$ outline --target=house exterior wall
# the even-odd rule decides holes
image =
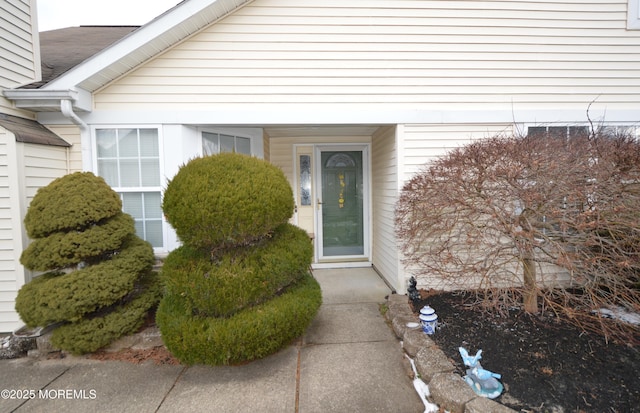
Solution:
[[[381,107],[390,110],[406,108],[432,110],[440,116],[449,111],[461,113],[486,110],[489,103],[493,112],[501,111],[505,121],[548,121],[562,110],[578,111],[584,121],[588,105],[593,102],[592,111],[607,108],[607,114],[635,109],[640,103],[640,31],[626,31],[627,0],[533,2],[517,1],[484,2],[466,1],[407,1],[373,0],[352,2],[297,0],[256,0],[101,90],[95,97],[95,109],[100,110],[125,110],[139,108],[186,110],[246,108],[258,105],[289,107],[313,104],[315,108],[346,107],[357,111]],[[547,111],[547,120],[535,115],[533,111]]]
[[[513,123],[495,124],[443,124],[439,125],[429,124],[405,124],[401,129],[401,137],[402,155],[399,163],[402,169],[401,174],[401,186],[423,168],[426,163],[444,154],[447,150],[462,146],[475,140],[503,134],[511,134],[516,132]]]
[[[18,261],[24,244],[21,222],[22,215],[20,209],[21,189],[19,180],[18,145],[15,140],[15,136],[9,131],[0,127],[0,331],[12,331],[20,325],[19,317],[14,308],[15,299],[18,289],[25,283],[26,273]]]
[[[28,144],[16,142],[14,133],[0,127],[0,332],[12,331],[23,325],[14,309],[15,298],[19,288],[31,279],[31,273],[20,264],[20,256],[28,241],[23,225],[23,221],[28,205],[39,187],[47,185],[50,181],[67,173],[66,148]]]
[[[403,291],[406,287],[404,280],[400,276],[400,265],[394,226],[395,205],[398,194],[399,177],[398,170],[398,141],[396,137],[397,128],[393,126],[379,129],[372,137],[372,205],[373,224],[372,243],[372,262],[377,271],[381,274],[392,287],[399,291]]]
[[[23,146],[23,151],[22,165],[24,177],[24,195],[23,204],[25,207],[24,212],[39,189],[47,185],[52,181],[69,173],[69,163],[67,160],[67,148],[60,147],[30,144],[18,144]]]
[[[0,20],[2,24],[0,28],[0,39],[2,39],[2,51],[0,55],[0,89],[10,88],[30,83],[41,78],[39,50],[39,40],[36,21],[36,4],[35,0],[0,1]],[[26,117],[33,119],[33,115],[16,109],[13,103],[9,101],[0,94],[0,112],[12,115]]]
[[[427,162],[445,154],[447,150],[464,145],[474,140],[500,135],[507,135],[519,133],[517,124],[463,124],[439,125],[413,124],[411,125],[402,125],[398,127],[402,150],[399,172],[402,185],[422,169]],[[400,265],[399,280],[406,282],[413,275],[418,275],[418,288],[431,288],[448,290],[481,286],[482,280],[469,278],[466,285],[453,284],[448,280],[424,274],[413,268]],[[566,285],[570,282],[570,274],[559,267],[549,264],[541,264],[538,270],[538,282],[541,286]],[[522,270],[520,264],[514,260],[513,267],[504,267],[519,275],[520,281]],[[513,278],[510,272],[506,277],[502,285],[511,285]],[[500,280],[494,279],[495,286],[500,285]]]
[[[364,124],[395,125],[364,138],[372,147],[374,265],[402,291],[410,274],[402,266],[394,245],[392,208],[398,191],[425,163],[452,148],[486,136],[513,132],[513,124],[579,123],[591,119],[637,124],[640,96],[640,31],[627,30],[627,0],[491,1],[487,2],[436,0],[412,1],[372,0],[315,2],[310,0],[256,0],[164,52],[94,93],[93,113],[80,115],[91,125],[164,124],[165,175],[170,178],[189,151],[172,151],[186,135],[169,131],[205,124],[255,127]],[[294,145],[344,142],[334,137],[276,137],[263,133],[263,156],[281,168],[294,185]],[[189,131],[189,143],[196,142]],[[356,143],[350,136],[343,140]]]
[[[68,169],[69,173],[83,171],[83,161],[81,132],[78,126],[72,125],[50,125],[46,124],[45,126],[50,130],[62,138],[72,146],[68,150]],[[90,150],[90,148],[86,148],[86,150]]]
[[[475,140],[498,135],[506,135],[516,133],[516,126],[512,122],[502,124],[409,124],[399,125],[397,135],[399,151],[398,173],[399,177],[399,190],[401,190],[404,184],[424,168],[427,163],[446,153],[448,150],[465,145]],[[419,280],[419,287],[426,288],[453,288],[441,280],[422,276]],[[400,265],[398,278],[404,281],[403,287],[406,288],[408,279],[413,275],[418,275],[417,271],[413,268]],[[402,253],[398,252],[400,263],[402,260]]]

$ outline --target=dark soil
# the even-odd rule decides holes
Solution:
[[[89,355],[88,358],[96,360],[107,361],[122,361],[136,364],[140,364],[148,362],[152,362],[156,365],[178,365],[181,363],[163,346],[134,349],[130,348],[124,349],[115,352],[109,351],[103,349]],[[144,332],[145,329],[156,326],[155,321],[156,308],[152,308],[147,314],[143,323],[137,333]]]
[[[622,344],[614,344],[595,334],[585,333],[575,326],[562,322],[550,314],[532,316],[519,310],[512,310],[504,315],[490,314],[469,303],[476,297],[463,293],[441,293],[428,296],[413,306],[418,310],[427,304],[435,309],[439,319],[438,330],[431,337],[453,362],[457,372],[462,376],[466,374],[458,348],[463,346],[473,356],[479,348],[483,350],[481,363],[483,368],[501,374],[505,391],[495,400],[517,411],[526,412],[625,412],[640,412],[640,348]]]
[[[181,363],[164,347],[154,347],[147,349],[125,349],[115,352],[99,351],[90,355],[89,358],[96,360],[107,361],[122,361],[136,364],[140,364],[148,362],[152,362],[156,365],[178,365]]]

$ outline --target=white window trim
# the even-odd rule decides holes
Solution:
[[[199,156],[204,156],[203,146],[202,148],[203,133],[209,133],[226,135],[243,138],[249,139],[250,145],[250,156],[257,156],[255,137],[250,133],[241,129],[225,128],[199,127],[198,130],[198,138],[199,142],[198,151]]]
[[[640,30],[640,0],[628,0],[627,17],[627,29],[632,30]]]
[[[599,123],[594,126],[597,128],[612,128],[625,130],[631,136],[637,139],[640,139],[640,125],[636,122],[606,122],[601,124]],[[525,128],[525,136],[528,135],[530,127],[543,127],[547,128],[560,127],[566,128],[575,127],[587,127],[590,132],[593,125],[588,123],[546,123],[544,124],[524,124]],[[568,133],[566,137],[570,137]]]
[[[118,187],[113,189],[120,193],[129,192],[160,192],[161,201],[164,195],[164,188],[167,184],[162,179],[166,176],[164,170],[164,160],[163,129],[162,125],[158,124],[104,124],[100,125],[91,125],[92,163],[92,173],[98,176],[97,136],[96,130],[101,129],[156,129],[158,133],[159,167],[160,178],[161,178],[159,186],[149,187]],[[163,213],[161,220],[162,226],[163,247],[154,247],[154,253],[157,255],[165,254],[168,250],[167,246],[169,242],[168,231],[168,225]]]

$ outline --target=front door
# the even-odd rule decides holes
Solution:
[[[318,147],[317,152],[318,167],[317,172],[320,188],[317,201],[318,257],[319,261],[337,261],[364,260],[368,259],[368,211],[367,148],[362,146],[337,147]]]

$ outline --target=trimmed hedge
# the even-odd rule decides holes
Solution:
[[[265,161],[243,155],[227,153],[193,160],[183,166],[164,192],[163,210],[183,242],[183,247],[172,251],[164,262],[162,277],[168,290],[160,303],[156,317],[165,345],[182,362],[188,364],[200,363],[213,365],[237,363],[261,358],[278,350],[303,333],[315,315],[321,303],[321,289],[309,272],[313,251],[312,244],[306,232],[286,222],[293,212],[293,194],[288,182],[281,170]]]
[[[20,261],[24,266],[36,271],[46,271],[54,269],[60,269],[74,266],[81,262],[85,262],[104,257],[105,254],[120,249],[124,240],[135,234],[134,219],[129,215],[121,212],[116,215],[89,227],[83,231],[57,232],[51,234],[46,237],[34,240],[22,253]]]
[[[135,224],[132,217],[122,212],[120,196],[109,187],[103,179],[87,172],[70,174],[55,180],[37,192],[25,216],[25,226],[30,237],[34,239],[21,256],[21,261],[28,269],[49,272],[33,279],[19,290],[15,302],[15,308],[27,326],[46,326],[53,323],[67,322],[53,332],[52,343],[62,349],[76,353],[92,351],[133,330],[143,322],[146,311],[159,300],[161,291],[159,277],[151,271],[155,259],[152,246],[135,235]]]
[[[166,294],[158,307],[156,320],[167,348],[184,364],[228,365],[262,358],[277,351],[297,337],[301,336],[313,319],[322,302],[320,286],[308,272],[301,281],[273,299],[251,308],[246,309],[229,318],[201,317],[192,315],[184,297],[172,294]]]
[[[192,248],[206,250],[217,250],[249,244],[263,237],[279,225],[286,222],[292,216],[294,203],[292,190],[283,172],[277,167],[263,160],[235,153],[224,153],[217,155],[194,159],[182,167],[175,177],[169,182],[165,192],[162,207],[169,223],[173,226],[182,242]]]
[[[271,298],[286,287],[301,279],[308,271],[313,253],[312,243],[304,230],[287,223],[278,227],[272,236],[255,245],[228,252],[217,261],[212,262],[210,254],[185,246],[171,252],[165,261],[162,270],[162,276],[169,294],[185,297],[185,304],[191,313],[203,316],[227,317],[246,307],[255,305]]]
[[[83,230],[87,227],[121,212],[122,206],[119,195],[110,188],[103,179],[89,172],[78,172],[64,176],[53,181],[48,185],[38,190],[28,209],[24,222],[29,238],[42,238],[59,231],[67,232],[71,230]]]
[[[131,292],[137,279],[152,268],[155,260],[151,244],[132,235],[122,246],[122,250],[110,259],[94,265],[68,273],[50,273],[39,276],[21,288],[16,298],[15,307],[24,322],[29,326],[42,326],[61,321],[77,321],[85,315],[103,307],[111,305]]]
[[[122,336],[135,332],[143,323],[146,313],[157,304],[161,297],[162,293],[161,283],[156,272],[149,272],[143,278],[139,289],[140,293],[103,316],[85,318],[79,321],[61,326],[53,331],[51,341],[54,346],[64,349],[74,354],[81,354],[93,352],[111,343]]]

